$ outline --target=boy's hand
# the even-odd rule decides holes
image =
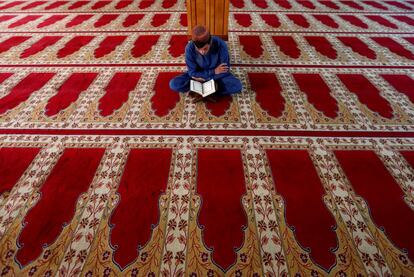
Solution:
[[[226,63],[224,63],[220,64],[215,70],[215,74],[217,74],[215,75],[228,72],[229,68]]]
[[[205,79],[204,79],[200,77],[192,77],[192,79],[193,79],[200,82],[205,82]]]

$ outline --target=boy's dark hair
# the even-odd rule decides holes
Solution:
[[[201,25],[198,25],[194,27],[192,31],[192,40],[195,45],[197,48],[201,48],[205,46],[206,44],[210,44],[211,40],[211,36],[210,33],[206,27]]]

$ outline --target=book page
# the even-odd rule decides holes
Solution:
[[[197,81],[191,80],[190,83],[190,90],[200,94],[203,94],[203,87],[202,83],[201,83]]]
[[[211,94],[215,92],[215,83],[213,78],[212,80],[211,80],[207,82],[203,83],[203,97],[204,97]]]

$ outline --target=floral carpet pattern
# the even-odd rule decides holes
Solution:
[[[0,276],[414,276],[414,85],[414,1],[324,0],[231,0],[228,43],[232,65],[231,72],[243,82],[243,92],[232,97],[223,97],[216,103],[205,102],[193,103],[188,96],[169,91],[168,80],[185,70],[184,47],[188,42],[185,0],[0,0]]]

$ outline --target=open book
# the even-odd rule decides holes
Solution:
[[[203,97],[205,97],[214,93],[215,91],[216,93],[216,84],[214,81],[214,79],[209,80],[209,81],[202,83],[198,81],[192,80],[190,82],[190,90],[201,95]]]

